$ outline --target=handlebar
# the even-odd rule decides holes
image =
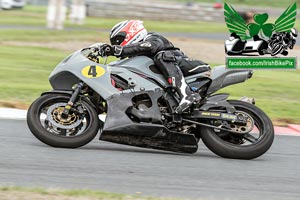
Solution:
[[[93,47],[88,47],[81,50],[81,54],[90,60],[97,63],[100,63],[100,60],[99,62],[99,57],[103,58],[104,60],[101,64],[107,65],[105,64],[107,64],[107,60],[108,58],[104,53],[100,51],[100,47],[102,46],[97,47],[95,46],[91,46]]]

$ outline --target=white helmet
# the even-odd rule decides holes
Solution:
[[[110,40],[112,45],[119,45],[124,46],[128,44],[131,44],[142,41],[147,35],[147,31],[143,25],[143,22],[138,20],[127,20],[119,23],[115,25],[112,29],[110,33]]]
[[[292,28],[290,32],[293,37],[296,38],[298,35],[298,30],[294,28]]]

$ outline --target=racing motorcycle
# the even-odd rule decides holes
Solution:
[[[244,97],[240,100],[227,100],[230,94],[214,94],[220,89],[233,84],[241,83],[252,77],[254,71],[248,70],[228,70],[223,66],[216,67],[209,73],[205,71],[196,74],[194,70],[189,70],[184,76],[193,91],[199,93],[202,98],[199,102],[195,102],[188,110],[179,115],[174,112],[180,101],[180,96],[174,91],[154,64],[153,60],[144,56],[138,56],[106,63],[107,57],[99,55],[97,45],[76,51],[67,57],[59,63],[50,75],[49,80],[53,90],[42,93],[40,97],[33,102],[28,111],[27,118],[28,126],[35,137],[47,145],[64,148],[76,148],[88,144],[100,131],[100,140],[140,147],[184,153],[195,153],[198,148],[198,143],[201,139],[207,147],[216,154],[224,158],[243,159],[252,159],[260,156],[266,152],[272,144],[274,137],[274,132],[272,123],[268,116],[260,109],[254,105],[254,99]]]
[[[266,52],[270,54],[273,56],[280,54],[287,56],[288,54],[288,49],[293,49],[293,48],[296,43],[296,37],[298,36],[298,32],[296,29],[292,29],[290,33],[286,32],[274,33],[268,42],[268,47]]]

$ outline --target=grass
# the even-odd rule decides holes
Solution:
[[[0,36],[1,40],[0,42],[10,41],[29,42],[37,42],[41,43],[43,42],[47,43],[54,42],[79,41],[88,41],[92,42],[103,41],[108,41],[108,32],[107,34],[94,31],[81,30],[71,31],[42,30],[16,30],[6,29],[0,31]]]
[[[50,189],[36,188],[14,187],[0,187],[0,194],[7,196],[13,199],[17,199],[28,200],[33,198],[36,199],[58,199],[56,200],[63,199],[74,199],[105,200],[160,200],[173,200],[170,198],[162,198],[146,197],[138,195],[127,195],[111,193],[99,191],[91,190],[66,190]]]
[[[0,88],[1,100],[29,103],[35,98],[38,97],[42,90],[50,90],[50,86],[48,83],[48,77],[49,73],[52,69],[58,62],[60,60],[65,57],[66,53],[55,49],[44,48],[38,47],[25,47],[3,46],[3,44],[0,48],[0,55],[1,53],[0,62],[1,63],[0,70]]]
[[[262,109],[275,121],[280,121],[290,123],[300,123],[300,113],[296,111],[300,106],[300,78],[299,80],[300,72],[298,71],[278,71],[270,70],[266,71],[256,70],[252,78],[246,82],[241,84],[230,86],[221,90],[220,92],[227,92],[231,94],[231,98],[237,99],[243,96],[254,97],[256,100],[256,105]]]

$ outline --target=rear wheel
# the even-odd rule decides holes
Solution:
[[[97,113],[94,108],[84,101],[81,101],[74,105],[69,114],[67,118],[62,116],[62,112],[68,101],[70,97],[67,95],[48,94],[40,97],[34,102],[33,102],[28,111],[27,118],[27,122],[30,129],[34,136],[44,143],[54,147],[72,148],[76,148],[84,145],[90,142],[96,135],[100,127]]]
[[[207,127],[201,127],[201,137],[205,145],[212,151],[216,154],[220,156],[225,158],[240,159],[253,159],[260,156],[266,152],[271,146],[273,142],[274,138],[274,131],[273,126],[271,121],[268,117],[262,110],[251,104],[246,102],[233,100],[228,102],[236,108],[237,114],[241,115],[247,119],[247,126],[242,126],[234,124],[227,124],[226,127],[240,133],[232,133],[227,131],[219,130]],[[224,122],[216,121],[211,121],[210,123],[217,126],[223,126],[222,123]]]

